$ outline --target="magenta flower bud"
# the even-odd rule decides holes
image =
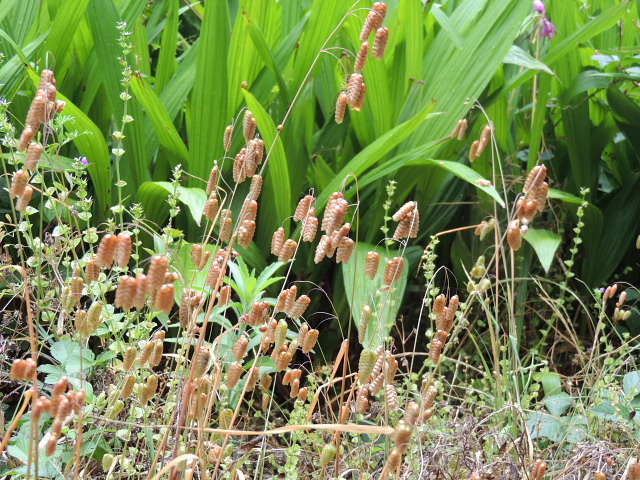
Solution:
[[[545,10],[545,8],[542,0],[534,0],[533,3],[533,5],[536,11],[537,11],[544,14]]]
[[[543,22],[543,26],[541,34],[543,37],[547,37],[550,39],[552,39],[558,31],[551,21],[546,18],[544,18]]]

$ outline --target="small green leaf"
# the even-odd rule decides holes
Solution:
[[[555,76],[554,72],[544,63],[536,59],[516,45],[513,45],[507,54],[504,60],[504,63],[514,64],[525,68],[542,71]]]
[[[543,401],[547,409],[552,415],[560,417],[569,409],[572,403],[572,397],[565,392],[561,392],[558,394],[545,397]]]
[[[534,249],[546,273],[548,273],[555,256],[555,254],[562,240],[562,236],[550,231],[530,228],[524,238]]]
[[[640,395],[640,371],[634,371],[626,374],[623,378],[623,389],[626,394],[634,397]]]

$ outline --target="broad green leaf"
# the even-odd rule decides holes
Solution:
[[[626,139],[632,144],[639,162],[640,160],[640,106],[628,96],[621,92],[617,85],[611,85],[607,91],[607,99],[617,126],[624,134]]]
[[[138,75],[134,75],[130,83],[134,96],[139,100],[152,124],[160,143],[170,154],[170,162],[173,167],[181,163],[186,167],[188,160],[188,151],[173,122],[164,106],[156,94],[146,81]]]
[[[570,395],[565,392],[560,392],[559,394],[551,395],[545,397],[543,401],[548,411],[553,415],[559,417],[563,415],[571,406],[573,399]]]
[[[168,206],[165,201],[169,195],[174,193],[174,186],[169,182],[145,182],[140,187],[138,191],[138,198],[143,205],[145,211],[152,220],[163,220],[167,218],[168,214]],[[202,215],[207,199],[205,191],[200,188],[191,188],[178,186],[175,192],[179,201],[188,208],[196,224],[200,226]]]
[[[571,83],[568,89],[563,92],[561,96],[561,102],[566,103],[576,96],[589,90],[607,88],[611,82],[608,79],[597,75],[598,72],[594,70],[588,70],[578,74]]]
[[[388,337],[391,329],[396,322],[399,309],[401,305],[408,276],[408,269],[406,265],[399,280],[388,291],[383,284],[383,274],[387,261],[400,254],[394,250],[387,252],[382,248],[369,244],[358,242],[350,260],[341,267],[345,286],[345,295],[348,301],[356,330],[360,328],[362,308],[365,304],[370,307],[372,314],[371,319],[367,327],[363,347],[369,349],[375,349]],[[368,251],[377,251],[380,255],[380,263],[377,275],[373,280],[363,274]]]
[[[528,69],[539,70],[547,73],[551,75],[554,75],[553,71],[544,63],[536,59],[516,45],[513,45],[504,60],[504,63],[514,64]]]
[[[628,373],[624,375],[623,380],[623,389],[626,395],[634,397],[640,395],[640,371],[636,370]]]
[[[178,2],[168,2],[167,7],[167,13],[165,25],[162,31],[162,36],[155,83],[156,93],[158,95],[163,91],[178,67],[178,63],[175,56],[178,39],[179,7]]]
[[[555,257],[555,254],[559,246],[562,241],[562,237],[554,232],[543,230],[530,228],[524,238],[534,249],[546,273],[548,273]]]
[[[534,376],[535,378],[541,382],[546,397],[547,396],[556,395],[562,391],[562,382],[559,375],[555,373],[551,372],[543,372]]]
[[[460,33],[452,23],[446,13],[442,11],[441,5],[436,4],[431,8],[430,12],[434,17],[443,30],[448,36],[451,41],[456,48],[459,49],[463,48],[464,43],[464,39]]]
[[[449,171],[461,179],[472,185],[476,188],[490,195],[500,206],[505,207],[505,203],[493,185],[486,186],[484,185],[487,180],[483,178],[480,174],[466,165],[460,163],[448,161],[426,159],[426,162]]]
[[[579,197],[569,193],[553,188],[549,188],[548,193],[548,198],[560,200],[566,203],[571,204],[579,205],[583,203],[583,199]]]
[[[67,373],[71,375],[80,373],[81,371],[92,367],[95,360],[95,355],[91,350],[84,348],[81,350],[79,343],[69,340],[62,340],[54,343],[51,347],[51,354],[64,368]]]

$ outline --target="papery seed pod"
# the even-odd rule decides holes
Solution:
[[[244,220],[238,230],[238,244],[244,248],[248,248],[252,241],[255,233],[256,227],[256,222],[252,220]]]
[[[263,394],[261,400],[261,408],[263,412],[268,412],[272,399],[272,397],[268,394],[263,392]]]
[[[25,165],[24,165],[27,170],[35,170],[40,160],[41,156],[43,152],[43,146],[35,142],[31,142],[28,147],[25,156]]]
[[[327,235],[323,235],[319,243],[316,248],[314,259],[314,263],[318,264],[324,259],[328,252],[331,247],[331,238]]]
[[[132,394],[136,379],[134,375],[127,375],[123,383],[122,389],[121,392],[121,398],[126,399]]]
[[[293,258],[297,247],[297,242],[291,239],[287,239],[284,243],[281,249],[278,260],[279,262],[286,263]]]
[[[449,300],[449,304],[447,308],[443,310],[444,317],[441,326],[441,330],[448,332],[450,332],[453,325],[455,319],[455,315],[458,309],[459,301],[459,297],[456,295]]]
[[[98,280],[100,272],[100,265],[95,255],[87,261],[85,268],[85,275],[87,283],[90,283]]]
[[[399,280],[402,274],[404,267],[405,262],[403,257],[395,257],[392,259],[387,261],[383,278],[383,283],[386,285],[391,285],[395,282]]]
[[[406,425],[413,426],[417,425],[418,423],[420,412],[420,407],[416,402],[412,401],[407,405],[403,419]]]
[[[299,319],[304,313],[308,307],[311,301],[310,297],[306,295],[301,295],[295,302],[294,306],[290,309],[289,316],[294,319]]]
[[[375,59],[382,60],[385,52],[388,41],[389,35],[389,30],[385,27],[381,27],[376,30],[375,41],[374,41],[372,57]]]
[[[360,87],[356,101],[352,104],[352,109],[355,111],[361,111],[363,107],[365,99],[366,93],[366,85],[363,81],[363,83],[361,83]]]
[[[308,333],[305,338],[305,342],[301,345],[302,353],[309,354],[316,344],[319,336],[319,331],[315,329],[311,329]]]
[[[222,241],[229,241],[231,237],[232,229],[232,214],[231,210],[227,209],[222,209],[220,215],[220,220],[219,239]]]
[[[19,142],[16,151],[21,152],[25,150],[34,138],[37,132],[37,127],[35,128],[27,124],[26,124],[21,134]]]
[[[517,219],[511,222],[508,228],[507,233],[507,241],[510,247],[515,251],[521,248],[522,242],[520,227],[520,221]]]
[[[392,441],[397,449],[403,454],[406,452],[408,447],[410,438],[412,433],[412,428],[401,419],[396,426],[392,435]]]
[[[51,435],[47,441],[45,448],[45,453],[47,456],[51,456],[55,453],[57,446],[58,437]]]
[[[547,174],[547,170],[546,165],[542,164],[533,167],[529,173],[522,190],[524,194],[526,194],[538,187],[546,178]]]
[[[386,358],[385,379],[387,383],[393,383],[396,374],[399,366],[399,362],[397,360],[394,355],[389,352]]]
[[[147,276],[139,272],[136,276],[136,290],[133,301],[133,306],[138,309],[142,309],[145,305],[146,297],[148,289],[148,280]]]
[[[138,365],[141,367],[147,363],[150,359],[153,353],[154,347],[154,346],[153,342],[149,341],[150,342],[146,342],[141,350],[139,359],[138,360]]]
[[[390,384],[385,385],[385,398],[387,406],[390,410],[398,410],[399,406],[398,402],[397,393],[395,387]]]
[[[332,196],[328,203],[324,213],[321,228],[328,235],[332,235],[334,231],[339,229],[343,224],[348,208],[348,202],[344,199],[344,195],[340,192],[335,192]]]
[[[429,385],[424,392],[422,396],[422,402],[423,408],[428,409],[426,408],[431,408],[434,403],[436,397],[438,393],[437,388],[433,385]]]
[[[98,248],[97,256],[97,260],[101,267],[105,268],[109,268],[113,263],[115,255],[116,250],[119,242],[116,235],[108,234],[102,238]]]
[[[247,391],[250,391],[254,389],[259,379],[259,368],[257,367],[254,367],[250,368],[246,375],[246,379]]]
[[[438,363],[444,344],[441,340],[433,339],[431,343],[430,349],[429,352],[429,357],[433,363]]]
[[[338,246],[336,256],[336,263],[348,263],[351,257],[354,248],[355,242],[350,238],[344,238]]]
[[[205,282],[211,289],[215,289],[218,281],[222,278],[223,274],[222,273],[222,269],[217,265],[218,261],[214,261],[208,272],[207,277]]]
[[[234,158],[232,174],[233,174],[233,179],[238,185],[246,180],[245,160],[246,149],[242,148]]]
[[[309,388],[307,387],[302,387],[304,388],[300,388],[298,393],[297,396],[297,400],[301,401],[302,402],[306,402],[307,399],[309,394]]]
[[[243,164],[245,178],[251,177],[255,174],[257,165],[255,159],[257,146],[256,141],[257,140],[253,139],[248,142]]]
[[[271,247],[271,253],[274,255],[280,255],[281,250],[284,243],[285,236],[285,232],[283,227],[279,227],[274,233],[272,238]]]
[[[634,459],[629,462],[628,469],[628,476],[629,480],[640,480],[640,463],[635,459]]]
[[[87,320],[86,318],[87,325],[87,329],[89,334],[93,334],[98,328],[102,321],[102,310],[104,306],[104,302],[100,301],[94,301],[91,305],[87,313]]]
[[[309,326],[306,322],[301,325],[301,326],[298,332],[297,343],[297,345],[303,345],[310,329],[309,330]]]
[[[543,478],[546,471],[546,467],[547,467],[546,463],[539,459],[534,462],[534,463],[531,470],[531,478],[534,480],[540,480]]]
[[[354,69],[355,73],[361,73],[365,66],[366,62],[369,52],[369,42],[364,40],[361,44],[360,48],[356,57],[354,65]]]
[[[622,307],[625,304],[627,296],[627,292],[625,291],[623,291],[619,296],[618,302],[616,303],[616,307],[618,308]]]
[[[294,221],[302,221],[307,218],[309,211],[312,206],[316,198],[311,195],[307,195],[301,199],[298,204],[294,213],[293,218]]]
[[[165,280],[169,262],[168,257],[157,255],[152,257],[147,276],[147,284],[148,292],[153,292],[158,290],[164,282]]]
[[[82,277],[74,275],[71,279],[70,284],[70,295],[73,300],[74,306],[80,300],[84,287],[84,280]]]
[[[121,277],[116,291],[115,302],[115,308],[119,307],[126,311],[131,309],[133,306],[133,302],[137,286],[136,280],[132,277],[126,275]]]
[[[255,161],[257,165],[261,165],[264,158],[264,154],[265,146],[264,142],[265,141],[260,138],[256,138],[255,141],[256,142],[255,146],[256,150],[255,157]]]
[[[299,379],[295,379],[291,382],[290,397],[290,398],[294,398],[298,395],[300,387],[300,381]]]
[[[365,384],[369,381],[375,365],[377,358],[376,353],[368,349],[364,349],[361,353],[359,359],[358,368],[358,372],[359,380],[361,384]]]
[[[343,90],[338,96],[336,103],[335,112],[334,118],[336,123],[339,124],[343,123],[346,110],[346,107],[348,103],[348,98],[346,93]]]
[[[274,333],[273,340],[275,344],[274,346],[274,350],[277,354],[281,349],[285,343],[288,327],[286,320],[282,319],[277,323]]]
[[[409,226],[408,234],[407,234],[406,238],[416,238],[418,234],[419,226],[419,211],[416,209],[409,214],[403,221],[407,222]]]
[[[121,232],[117,237],[118,242],[116,248],[114,256],[115,261],[119,267],[124,268],[128,265],[132,250],[132,242],[130,234],[126,232]]]
[[[305,221],[303,229],[302,237],[303,241],[312,242],[315,238],[317,231],[319,223],[318,219],[313,216],[309,216]]]
[[[363,76],[358,73],[353,73],[350,77],[348,82],[347,89],[347,101],[349,105],[353,105],[358,99],[363,82]]]
[[[284,351],[277,354],[276,360],[276,367],[278,372],[285,370],[289,365],[292,359],[292,355],[288,351]],[[283,382],[284,386],[288,384]]]
[[[46,121],[46,107],[47,99],[39,93],[34,98],[27,113],[27,117],[24,125],[31,128],[34,136],[36,134],[41,124]],[[19,150],[20,151],[27,147],[26,143],[23,148],[21,143]]]
[[[219,296],[218,303],[220,306],[224,306],[228,304],[230,302],[231,294],[231,289],[230,285],[226,285],[222,287],[221,287],[219,292]]]
[[[27,208],[29,206],[29,202],[31,202],[31,198],[33,195],[33,189],[31,185],[27,185],[24,189],[24,191],[21,196],[16,203],[16,210],[19,212],[24,212]]]
[[[152,374],[147,378],[146,385],[149,394],[151,399],[155,394],[156,394],[158,386],[158,376],[154,374]]]
[[[464,118],[460,120],[459,120],[455,127],[450,136],[452,138],[457,137],[458,141],[463,139],[465,134],[468,127],[468,123],[466,119]]]
[[[233,389],[235,387],[239,380],[243,371],[241,363],[237,362],[233,362],[229,367],[227,375],[226,384],[229,389]]]
[[[337,450],[336,447],[331,444],[325,444],[320,455],[319,463],[320,467],[326,467],[334,459]]]
[[[246,197],[257,201],[257,200],[261,192],[263,179],[259,174],[252,176],[252,178],[249,193]]]
[[[363,386],[358,389],[356,397],[356,412],[360,414],[364,414],[368,411],[369,403],[368,396],[369,392],[367,388]]]
[[[372,280],[374,279],[377,273],[379,265],[380,256],[377,252],[373,251],[368,251],[365,262],[364,274]]]
[[[126,371],[130,370],[135,360],[137,353],[137,349],[134,346],[128,347],[123,355],[122,370]]]
[[[293,286],[289,288],[285,301],[284,309],[283,311],[289,316],[295,305],[297,294],[297,286],[293,285]]]
[[[191,250],[191,260],[197,270],[202,260],[203,253],[203,249],[202,245],[197,244],[193,244]]]
[[[537,186],[530,191],[528,196],[537,204],[537,212],[542,213],[545,209],[548,196],[548,191],[549,187],[548,183],[544,182],[540,182]]]
[[[269,391],[271,387],[273,382],[273,378],[270,374],[266,373],[265,373],[261,376],[260,383],[261,387],[263,391]]]
[[[371,309],[367,303],[362,306],[360,320],[358,328],[358,335],[359,341],[362,345],[364,343],[366,336],[368,325],[371,319],[372,313]]]
[[[331,243],[336,249],[340,244],[348,235],[350,231],[350,223],[346,223],[334,232]]]
[[[254,137],[255,133],[255,125],[252,113],[249,109],[244,112],[243,123],[243,134],[246,142],[249,142]]]
[[[393,235],[393,240],[401,240],[409,237],[411,230],[411,220],[407,217],[401,219]]]
[[[472,162],[477,158],[479,157],[478,150],[480,143],[477,139],[472,144],[469,151],[469,161]]]
[[[159,340],[155,340],[153,343],[154,347],[149,363],[150,367],[155,367],[159,366],[162,360],[163,353],[164,351],[163,346],[163,342]]]
[[[489,125],[485,125],[480,135],[479,141],[476,152],[477,157],[481,156],[489,142],[491,138],[492,134],[492,127]]]
[[[216,193],[212,192],[209,197],[205,205],[203,212],[204,215],[208,220],[215,221],[219,208],[219,202]]]
[[[87,322],[87,312],[84,310],[76,310],[74,317],[74,326],[77,332],[83,337],[89,336],[93,332],[90,332]]]
[[[232,136],[234,128],[233,124],[226,126],[223,138],[223,144],[225,152],[229,152],[231,150],[232,146]]]
[[[274,309],[274,314],[276,314],[280,312],[285,312],[286,310],[286,304],[288,297],[289,293],[289,289],[284,289],[286,290],[281,291],[277,299],[276,305]]]
[[[243,204],[243,209],[244,214],[242,220],[243,222],[247,220],[254,221],[256,220],[258,207],[258,203],[254,200],[247,198]]]
[[[218,425],[220,429],[229,429],[231,428],[234,415],[234,410],[227,408],[220,411],[218,421]]]
[[[246,335],[241,334],[235,344],[233,350],[234,355],[235,359],[239,362],[243,359],[246,352],[249,341]]]
[[[170,314],[174,304],[174,300],[175,288],[172,284],[164,284],[159,289],[156,296],[154,305],[155,309],[163,312],[168,315]]]

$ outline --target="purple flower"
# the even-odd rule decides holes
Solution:
[[[81,157],[80,160],[81,164],[85,165],[85,167],[89,163],[86,157]]]
[[[551,39],[557,34],[557,30],[556,28],[550,20],[545,17],[543,20],[543,26],[541,34],[543,37],[547,37]]]
[[[540,13],[544,14],[545,12],[545,8],[542,0],[534,0],[533,3],[534,8]]]

